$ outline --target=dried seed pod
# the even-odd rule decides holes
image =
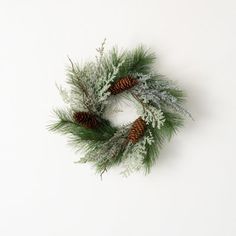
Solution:
[[[96,115],[92,114],[88,112],[77,112],[75,113],[74,114],[74,120],[79,124],[87,128],[92,128],[90,129],[97,128],[99,126],[99,122]]]
[[[137,84],[138,84],[138,83],[137,79],[133,78],[130,76],[126,76],[121,78],[116,82],[112,85],[110,86],[109,90],[113,96],[114,95],[115,95],[120,93],[131,88]]]
[[[143,137],[144,133],[146,129],[146,124],[144,120],[140,117],[137,119],[136,119],[131,127],[130,131],[128,135],[128,140],[134,144],[142,137]]]

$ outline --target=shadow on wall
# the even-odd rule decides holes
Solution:
[[[171,171],[175,169],[180,166],[186,156],[184,154],[185,146],[188,145],[188,142],[192,142],[192,138],[193,134],[196,130],[196,128],[199,129],[205,128],[202,125],[202,120],[205,123],[206,118],[211,120],[212,115],[210,114],[210,110],[206,105],[211,103],[207,100],[209,100],[209,96],[206,91],[199,86],[199,83],[195,83],[195,81],[199,81],[199,77],[195,76],[194,78],[192,75],[191,80],[187,79],[182,79],[185,78],[190,77],[186,75],[175,79],[178,85],[180,81],[184,81],[180,86],[187,93],[186,106],[187,110],[192,114],[193,120],[187,117],[186,117],[183,128],[181,128],[177,134],[170,140],[170,142],[164,144],[162,149],[160,150],[160,154],[157,160],[157,165],[152,168],[157,169],[151,172],[153,173],[157,172],[160,167],[165,169],[167,168]]]

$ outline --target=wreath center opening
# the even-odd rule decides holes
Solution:
[[[135,106],[135,102],[130,99],[118,95],[114,98],[110,99],[109,104],[107,107],[107,108],[104,113],[104,118],[110,121],[112,125],[116,127],[120,127],[134,122],[140,115],[136,105]]]

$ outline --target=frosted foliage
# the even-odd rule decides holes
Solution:
[[[68,100],[70,101],[70,105],[73,110],[87,110],[101,116],[107,103],[107,100],[110,94],[108,90],[111,84],[117,76],[120,66],[125,62],[122,61],[116,65],[111,65],[111,70],[108,72],[106,67],[104,66],[105,62],[104,53],[104,42],[101,47],[97,50],[99,54],[96,58],[96,62],[91,62],[86,64],[81,67],[77,64],[73,64],[71,60],[71,68],[69,71],[68,75],[71,79],[74,86],[68,94]]]
[[[56,85],[56,86],[63,100],[66,104],[69,104],[70,102],[71,95],[70,97],[70,91],[67,90],[61,86],[57,84]]]
[[[111,84],[115,79],[119,71],[120,66],[125,62],[123,61],[116,66],[113,65],[112,70],[113,71],[107,74],[106,75],[106,70],[101,68],[101,70],[104,70],[103,74],[101,71],[101,74],[95,84],[95,90],[97,94],[97,102],[100,103],[106,104],[106,102],[105,102],[110,94],[110,93],[108,90]]]
[[[107,73],[107,69],[104,66],[104,50],[105,40],[104,40],[100,48],[96,49],[99,54],[96,58],[96,64],[94,64],[95,77],[97,78],[92,81],[91,81],[94,86],[94,93],[96,93],[96,101],[100,106],[100,110],[99,114],[101,114],[104,109],[106,104],[107,104],[107,100],[110,94],[108,90],[111,84],[115,79],[118,73],[120,68],[124,62],[124,60],[123,60],[115,66],[116,65],[111,65],[112,69],[111,72]]]
[[[192,118],[191,114],[178,102],[177,98],[165,91],[161,91],[163,92],[159,92],[156,96],[156,98],[153,102],[157,104],[160,104],[160,102],[163,102],[165,105],[170,107],[177,112],[189,117]]]
[[[173,83],[169,81],[162,79],[164,78],[152,80],[151,84],[150,82],[148,81],[152,79],[152,74],[148,75],[139,75],[139,83],[137,87],[136,85],[132,91],[144,102],[142,103],[147,103],[147,104],[151,102],[156,107],[160,108],[163,106],[169,107],[171,109],[186,116],[188,116],[192,118],[190,113],[185,109],[175,96],[171,95],[168,91],[173,89],[177,91],[179,90],[177,86]]]
[[[128,133],[130,129],[130,124],[119,129],[114,135],[114,136],[104,143],[102,145],[97,152],[88,152],[84,157],[80,159],[80,162],[84,163],[85,162],[97,161],[101,163],[111,159],[118,155],[121,150],[125,147],[125,143],[127,139]]]
[[[161,110],[154,107],[150,105],[146,108],[142,115],[142,117],[145,121],[147,124],[151,124],[153,128],[157,128],[159,129],[164,125],[165,119],[165,118],[162,111]]]
[[[85,110],[86,108],[83,103],[84,102],[86,102],[82,95],[82,94],[75,93],[73,90],[65,89],[67,88],[60,86],[62,85],[56,85],[62,98],[64,102],[65,103],[69,105],[72,110]],[[87,102],[86,104],[88,104]]]
[[[130,144],[126,148],[126,149],[123,155],[125,158],[123,164],[123,171],[120,173],[125,177],[127,177],[134,172],[137,171],[141,170],[144,166],[143,162],[144,158],[147,153],[147,150],[146,145],[151,145],[154,143],[154,139],[152,134],[149,130],[142,140],[135,144],[134,145]]]

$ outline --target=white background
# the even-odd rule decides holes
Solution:
[[[74,1],[70,0],[8,1],[0,0],[0,80],[1,111],[0,188],[0,235],[5,236],[21,235],[26,236],[131,236],[157,235],[166,236],[236,236],[236,153],[235,149],[236,113],[236,4],[234,0],[168,0]],[[73,164],[80,157],[66,144],[66,137],[47,132],[46,127],[51,118],[51,109],[61,104],[61,100],[54,82],[61,83],[65,82],[65,67],[68,62],[67,55],[74,59],[84,60],[93,58],[96,49],[106,36],[108,48],[115,44],[123,48],[132,48],[142,43],[153,49],[158,55],[157,71],[177,81],[189,94],[187,107],[193,114],[195,121],[188,120],[184,128],[162,151],[157,164],[149,175],[136,174],[126,179],[121,177],[118,169],[105,174],[102,182],[90,166]],[[129,118],[129,114],[125,113],[122,118]]]

